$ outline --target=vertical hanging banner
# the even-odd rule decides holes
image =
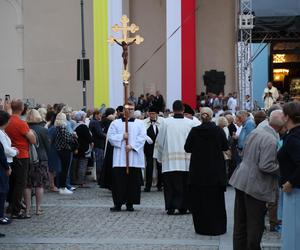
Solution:
[[[182,70],[182,98],[183,102],[188,104],[195,109],[196,105],[196,11],[196,0],[181,0],[181,13],[182,27],[181,31],[182,39],[182,60],[181,64]]]
[[[122,52],[120,46],[108,46],[107,40],[111,32],[109,28],[114,24],[119,22],[119,20],[122,15],[122,0],[94,0],[93,3],[94,25],[94,107],[99,108],[103,103],[107,106],[115,108],[117,106],[123,104],[123,89],[121,76],[122,66],[121,56]]]
[[[166,88],[166,102],[168,108],[172,108],[172,103],[176,100],[182,98],[181,93],[181,80],[182,76],[181,69],[181,29],[174,34],[173,34],[176,29],[181,26],[181,0],[167,0],[166,5],[166,23],[167,27],[166,28],[166,38],[167,42],[166,49],[166,56],[167,56],[166,60],[167,66],[166,64],[167,72],[166,79],[167,83]],[[171,34],[173,36],[170,38]]]
[[[167,32],[166,36],[167,40],[167,87],[166,85],[167,93],[167,107],[171,107],[174,100],[179,99],[195,108],[196,104],[196,20],[196,0],[167,0],[167,11],[166,16]]]
[[[123,105],[124,94],[123,91],[123,81],[121,76],[122,70],[122,48],[116,45],[112,46],[107,44],[109,47],[109,66],[110,70],[109,75],[109,83],[110,90],[109,94],[110,106],[114,108],[120,105]],[[113,36],[111,27],[115,24],[118,24],[123,14],[122,11],[122,0],[109,0],[108,9],[108,22],[109,32],[108,37]]]
[[[107,43],[108,33],[108,0],[94,0],[93,3],[94,25],[94,107],[99,108],[102,104],[109,105],[109,56]]]

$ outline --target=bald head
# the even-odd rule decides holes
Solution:
[[[270,114],[269,121],[269,125],[272,127],[278,132],[281,130],[284,125],[283,115],[284,117],[284,115],[282,110],[275,110]]]

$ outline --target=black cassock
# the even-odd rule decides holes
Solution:
[[[140,204],[141,192],[141,168],[137,168],[131,167],[129,169],[129,174],[126,173],[126,167],[113,167],[112,174],[112,195],[115,206],[116,205],[130,204],[131,205],[136,204]]]
[[[111,190],[112,186],[112,174],[113,156],[113,146],[108,142],[107,142],[105,155],[104,158],[103,165],[100,173],[100,177],[98,183],[101,188],[103,188]]]
[[[189,179],[189,207],[191,212],[192,212],[194,225],[196,233],[206,235],[218,235],[226,233],[227,219],[225,205],[225,200],[224,193],[226,189],[226,171],[223,151],[228,150],[228,143],[224,131],[211,122],[208,122],[192,129],[189,134],[185,146],[185,150],[191,153],[191,157]]]
[[[179,211],[183,211],[188,209],[187,197],[188,195],[188,172],[186,171],[170,171],[172,172],[167,172],[163,173],[164,193],[165,205],[165,210],[178,209]]]

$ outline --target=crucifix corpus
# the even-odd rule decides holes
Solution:
[[[125,116],[125,133],[128,135],[128,123],[129,111],[128,96],[129,82],[130,74],[127,67],[128,63],[128,52],[129,46],[133,44],[133,43],[138,44],[142,43],[144,40],[144,38],[138,35],[134,37],[129,37],[128,32],[134,33],[139,30],[139,26],[136,25],[132,23],[130,26],[128,25],[129,21],[129,18],[125,15],[121,16],[121,21],[122,25],[120,26],[117,24],[113,25],[112,28],[113,31],[116,32],[122,31],[122,38],[118,38],[110,37],[108,40],[109,43],[113,44],[115,43],[122,47],[123,51],[122,53],[123,63],[123,70],[122,74],[124,90]],[[126,173],[129,174],[129,153],[126,149]],[[125,138],[126,146],[128,146],[128,136]]]

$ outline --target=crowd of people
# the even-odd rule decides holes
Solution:
[[[266,87],[263,92],[262,97],[263,105],[261,108],[258,104],[257,100],[254,100],[252,104],[250,95],[246,95],[243,104],[241,104],[241,108],[238,104],[237,96],[237,92],[229,93],[225,96],[222,92],[218,95],[213,93],[209,93],[205,94],[204,92],[197,96],[197,108],[202,107],[209,107],[217,112],[221,110],[221,111],[225,111],[229,110],[235,113],[238,109],[243,110],[250,111],[250,112],[262,109],[267,110],[272,106],[274,102],[278,102],[282,104],[288,102],[292,100],[290,95],[286,92],[282,93],[275,87],[274,87],[272,82],[268,82]]]
[[[89,111],[75,111],[63,104],[57,104],[36,108],[26,108],[21,100],[6,101],[0,114],[0,224],[10,224],[13,219],[30,219],[32,214],[31,196],[33,191],[36,197],[35,214],[43,215],[42,203],[44,188],[62,195],[72,195],[76,188],[88,188],[86,173],[88,166],[96,165],[96,178],[100,187],[111,190],[114,206],[110,208],[111,213],[121,211],[124,204],[127,211],[134,211],[134,205],[141,203],[141,188],[144,184],[144,192],[150,192],[154,185],[164,193],[165,209],[168,215],[192,213],[195,233],[206,235],[220,235],[227,232],[227,219],[224,193],[229,184],[235,188],[234,228],[233,241],[235,250],[260,249],[260,244],[265,225],[265,218],[267,209],[270,223],[269,231],[282,231],[283,250],[297,249],[300,237],[299,222],[297,214],[300,204],[300,161],[297,153],[300,149],[300,103],[295,101],[280,105],[274,99],[268,109],[251,112],[251,109],[238,110],[235,92],[225,103],[218,98],[201,99],[196,110],[178,100],[174,101],[171,111],[165,109],[163,96],[157,91],[156,96],[136,99],[132,92],[125,109],[122,105],[115,109],[103,107],[99,110]],[[268,85],[264,98],[269,98],[272,87]],[[125,129],[126,116],[128,120],[128,133]],[[5,213],[5,201],[9,202]]]

